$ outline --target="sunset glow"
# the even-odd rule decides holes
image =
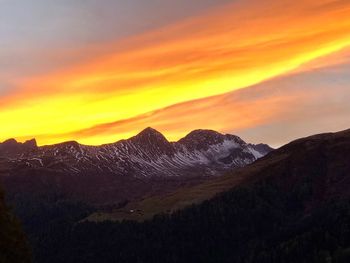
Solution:
[[[311,88],[305,85],[304,91],[280,85],[281,79],[306,74],[318,66],[323,69],[349,63],[347,48],[350,44],[350,2],[330,0],[282,1],[272,0],[264,1],[238,1],[208,10],[198,15],[124,39],[94,43],[92,50],[100,50],[89,54],[89,50],[74,50],[75,56],[80,57],[80,61],[70,64],[58,65],[52,69],[13,78],[0,75],[0,80],[5,78],[12,88],[0,96],[0,120],[2,124],[0,141],[14,137],[21,141],[35,137],[40,145],[55,143],[66,140],[75,140],[87,144],[102,144],[128,137],[149,126],[159,129],[171,140],[176,140],[194,128],[210,128],[225,132],[233,132],[278,122],[290,107],[297,107],[296,100],[313,102],[315,96],[308,93]],[[279,86],[281,92],[270,92]],[[72,50],[61,55],[72,55]],[[259,96],[248,90],[257,90]],[[341,60],[334,58],[341,54]]]

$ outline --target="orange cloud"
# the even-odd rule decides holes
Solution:
[[[347,128],[350,121],[350,108],[348,104],[350,94],[346,83],[350,80],[350,76],[346,77],[350,63],[331,68],[323,68],[302,73],[297,73],[268,81],[255,86],[230,93],[178,104],[131,118],[98,125],[88,128],[68,133],[51,135],[45,134],[39,135],[43,140],[52,143],[56,142],[57,138],[68,140],[78,137],[80,142],[89,144],[94,142],[99,143],[102,137],[108,142],[133,136],[146,126],[151,126],[165,133],[168,139],[175,140],[185,135],[190,131],[199,127],[213,129],[226,133],[232,133],[237,134],[250,141],[257,142],[267,142],[276,147],[293,139],[311,134],[339,130]]]
[[[0,138],[36,136],[41,144],[68,139],[76,139],[89,143],[97,144],[107,142],[112,138],[127,136],[133,130],[146,123],[147,117],[157,127],[169,132],[169,137],[176,138],[185,132],[183,127],[190,128],[186,123],[191,122],[190,112],[202,108],[202,99],[198,105],[181,103],[210,97],[251,86],[276,77],[300,70],[307,70],[303,65],[325,56],[335,53],[350,45],[350,3],[346,1],[325,0],[285,1],[270,0],[266,1],[251,0],[238,2],[185,21],[116,43],[101,44],[97,48],[106,50],[105,54],[95,58],[84,59],[84,63],[65,68],[53,73],[24,80],[17,80],[18,89],[16,93],[0,98],[1,107],[0,120],[4,127],[1,132]],[[203,117],[192,123],[193,128],[205,127],[208,119],[223,115],[227,109],[221,107],[221,100],[210,99],[211,114],[208,109]],[[231,113],[242,127],[257,125],[259,121],[243,110],[249,106],[237,101],[235,105],[241,110],[233,109]],[[127,119],[134,120],[134,128],[130,126],[116,125],[117,129],[111,129],[93,134],[86,134],[90,127],[96,127],[90,130],[107,128],[104,124]],[[210,127],[221,130],[228,127],[227,120],[223,117]],[[273,118],[275,109],[267,107],[263,110],[264,118]],[[273,101],[287,99],[286,95],[268,99]],[[178,118],[179,114],[186,116],[175,122],[169,117]],[[145,116],[139,123],[137,116]],[[168,108],[177,104],[183,105],[180,107]],[[167,114],[163,117],[162,112],[165,107]],[[253,107],[260,108],[258,102]]]

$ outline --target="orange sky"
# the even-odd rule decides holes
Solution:
[[[133,135],[147,126],[158,128],[174,141],[193,128],[209,128],[227,132],[232,132],[255,128],[265,124],[277,122],[287,114],[289,107],[297,107],[296,102],[315,99],[316,89],[308,87],[295,89],[289,86],[279,93],[271,92],[271,87],[279,84],[281,79],[311,71],[318,67],[325,68],[349,62],[342,54],[350,44],[350,2],[342,0],[328,0],[282,1],[272,0],[264,1],[240,1],[205,12],[201,15],[122,40],[96,43],[93,48],[100,51],[97,55],[82,54],[85,50],[74,50],[81,58],[81,62],[61,66],[42,74],[10,79],[13,86],[11,91],[0,97],[0,120],[2,124],[0,141],[12,137],[23,140],[35,137],[41,145],[74,139],[87,144],[98,144],[110,142]],[[245,95],[241,91],[231,93],[239,89],[247,90]]]

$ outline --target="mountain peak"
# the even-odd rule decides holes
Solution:
[[[192,131],[185,137],[190,136],[222,136],[222,134],[216,131],[208,129],[197,129]]]
[[[199,148],[202,144],[203,148],[205,146],[221,143],[225,140],[225,135],[222,134],[218,132],[211,130],[199,129],[191,132],[183,138],[179,140],[179,144],[184,144],[185,146],[189,146],[191,145],[196,147],[199,146]]]
[[[6,140],[1,144],[4,145],[16,145],[19,143],[13,138]]]
[[[179,143],[186,146],[187,148],[200,150],[207,149],[211,146],[213,145],[222,144],[226,141],[229,141],[240,145],[244,145],[245,143],[244,141],[237,136],[229,134],[222,134],[218,132],[213,130],[203,129],[198,129],[191,132],[186,136],[178,141],[178,143]]]
[[[24,146],[28,148],[34,149],[37,148],[37,144],[36,139],[30,139],[32,140],[28,140],[23,143]]]
[[[155,129],[151,127],[148,127],[143,130],[137,135],[135,136],[162,136],[164,137],[162,133],[161,133]]]
[[[0,155],[5,155],[9,156],[10,155],[14,155],[24,153],[26,153],[30,151],[34,151],[37,150],[37,145],[35,139],[29,140],[23,143],[18,142],[14,139],[9,139],[0,144]]]
[[[77,150],[79,150],[81,145],[76,141],[72,140],[73,141],[68,141],[61,143],[53,145],[54,147],[59,148],[73,148]],[[45,147],[47,147],[46,145]]]
[[[170,145],[169,141],[167,140],[163,134],[156,130],[150,127],[148,127],[140,132],[140,133],[130,139],[132,142],[143,145],[154,146],[162,146],[166,145],[166,146]]]
[[[164,135],[155,129],[148,127],[140,132],[140,133],[133,137],[133,138],[138,139],[145,141],[145,140],[149,141],[153,141],[155,140],[160,141],[164,141],[168,142]]]

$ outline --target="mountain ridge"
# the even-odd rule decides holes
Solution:
[[[135,170],[138,165],[145,165],[157,170],[154,174],[158,171],[157,166],[163,169],[169,166],[177,167],[194,166],[198,163],[203,165],[211,166],[215,163],[222,165],[229,166],[233,168],[243,166],[256,160],[272,150],[268,145],[261,144],[257,145],[247,143],[235,135],[222,134],[211,130],[195,130],[183,138],[175,142],[169,142],[164,135],[154,129],[148,127],[133,137],[115,142],[98,146],[93,146],[81,144],[75,141],[68,141],[51,145],[37,146],[35,139],[20,144],[13,139],[0,143],[0,157],[18,160],[25,160],[26,165],[32,167],[38,167],[38,161],[42,168],[48,166],[48,159],[54,159],[55,162],[62,162],[71,166],[71,172],[75,173],[77,169],[83,171],[91,170],[93,165],[98,165],[98,169],[104,172],[110,172],[117,171],[122,166],[128,166],[128,163],[136,164]],[[208,171],[208,175],[216,172],[212,172]],[[216,169],[220,169],[218,164]]]
[[[33,140],[28,143],[18,143],[14,140],[9,141],[11,147],[0,144],[0,178],[10,191],[34,191],[41,192],[51,188],[67,193],[79,199],[87,199],[102,202],[117,202],[127,199],[139,198],[146,194],[159,194],[187,184],[194,184],[220,175],[225,171],[242,167],[253,162],[273,149],[266,145],[256,145],[245,142],[237,136],[224,134],[209,130],[196,130],[177,142],[170,142],[158,131],[149,127],[133,137],[108,144],[97,146],[82,145],[75,141],[70,141],[52,145],[37,146]]]
[[[70,140],[49,144],[38,145],[35,137],[31,139],[22,142],[17,141],[17,139],[13,138],[9,138],[1,142],[0,143],[0,148],[1,150],[1,145],[10,143],[20,145],[32,145],[39,148],[43,147],[58,146],[64,144],[78,144],[82,146],[98,147],[103,146],[114,144],[120,142],[129,140],[133,138],[151,134],[156,135],[163,137],[166,141],[170,143],[174,143],[179,142],[187,138],[193,136],[191,135],[200,133],[205,134],[214,134],[224,136],[233,136],[243,141],[239,136],[226,133],[222,133],[214,130],[208,129],[196,129],[191,131],[183,137],[175,141],[171,141],[166,138],[162,133],[155,129],[151,127],[146,127],[135,135],[128,138],[122,139],[112,142],[99,144],[97,145],[93,145],[81,143],[76,140]],[[263,143],[251,144],[254,145],[269,145],[264,143]]]

